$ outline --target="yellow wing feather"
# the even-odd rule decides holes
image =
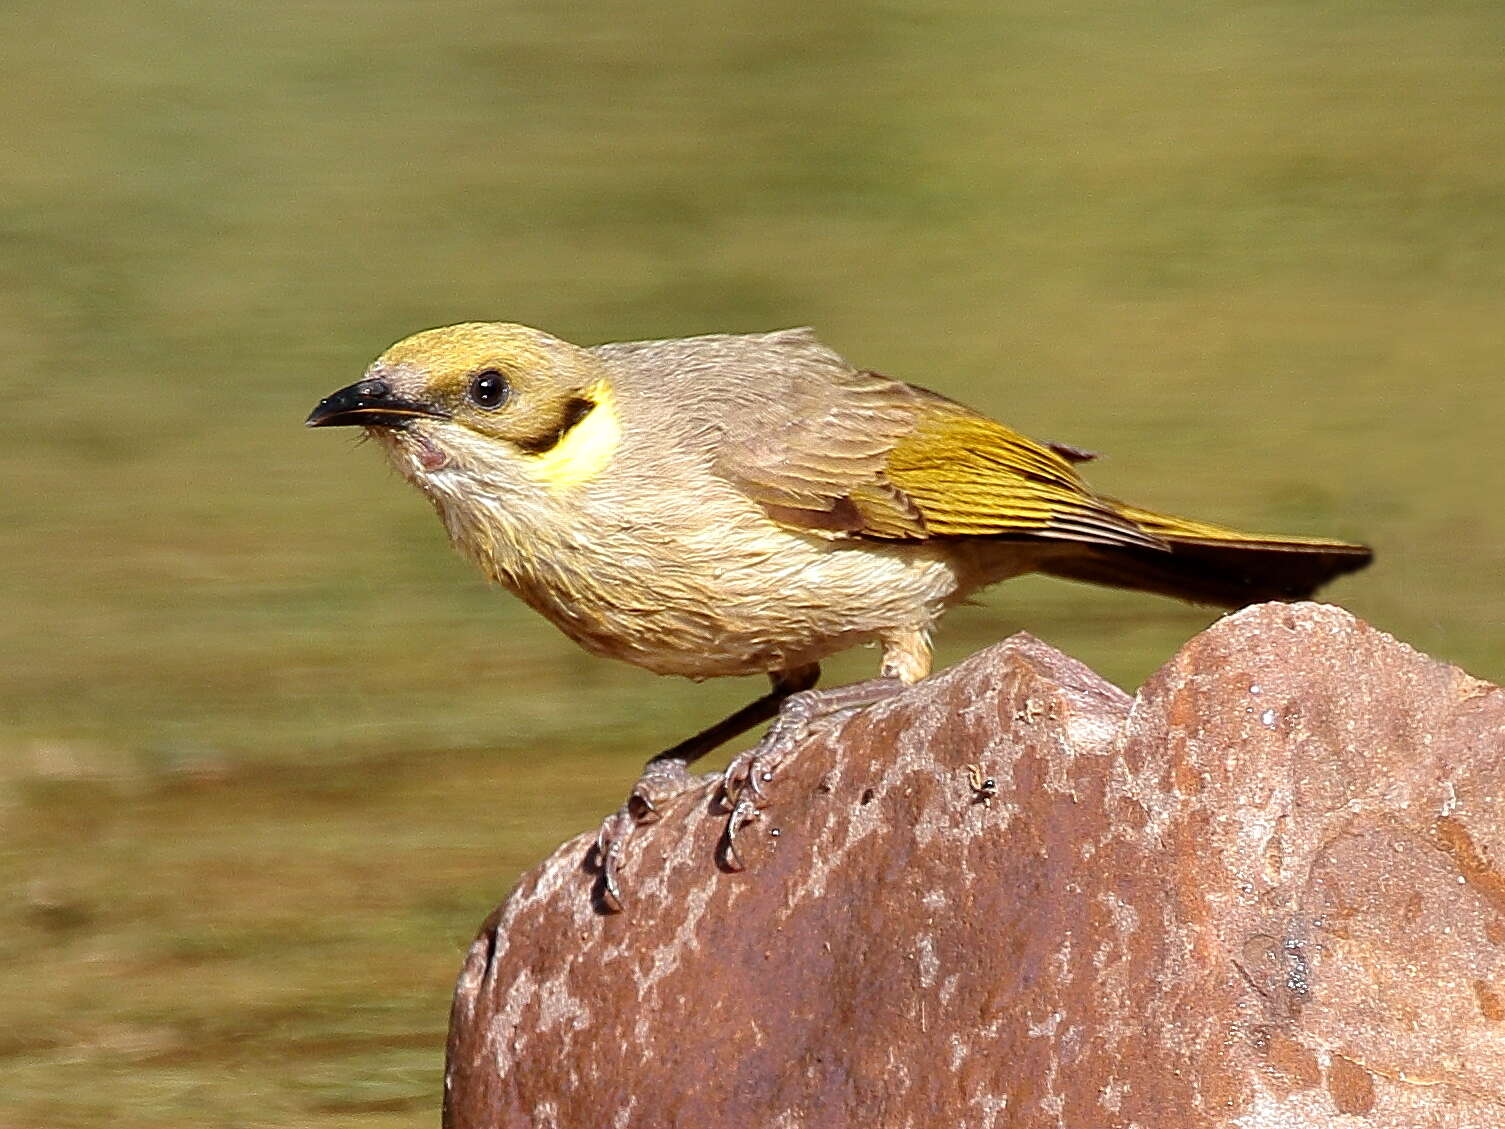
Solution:
[[[885,477],[917,508],[929,536],[1020,536],[1161,548],[1160,539],[1117,511],[1113,504],[1092,494],[1066,458],[1001,424],[943,399],[922,399],[915,428],[895,444],[885,465]]]

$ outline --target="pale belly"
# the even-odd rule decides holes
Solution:
[[[852,646],[883,639],[887,633],[929,628],[956,595],[956,577],[940,552],[918,546],[845,547],[777,530],[752,544],[724,537],[702,544],[680,542],[665,553],[652,543],[623,546],[604,561],[597,546],[560,553],[532,575],[507,585],[587,650],[663,673],[699,678],[777,671],[813,663]]]
[[[951,563],[940,547],[921,544],[839,543],[782,529],[751,508],[685,515],[673,520],[627,520],[619,513],[566,523],[497,509],[479,523],[472,511],[441,508],[454,541],[484,569],[587,650],[662,673],[701,678],[769,672],[805,665],[847,648],[906,630],[926,630],[960,593]]]

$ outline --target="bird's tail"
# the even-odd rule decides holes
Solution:
[[[1082,545],[1041,565],[1041,571],[1058,577],[1173,596],[1194,602],[1234,608],[1261,601],[1303,599],[1334,578],[1363,568],[1372,561],[1372,550],[1362,545],[1326,540],[1251,534],[1212,524],[1158,513],[1113,500],[1116,511],[1166,543],[1166,549]]]

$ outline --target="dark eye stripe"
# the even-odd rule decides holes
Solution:
[[[576,426],[584,420],[597,405],[595,401],[580,396],[568,401],[564,406],[559,423],[548,431],[538,436],[517,440],[517,445],[527,453],[535,455],[544,454],[556,447]]]

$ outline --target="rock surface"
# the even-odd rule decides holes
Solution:
[[[445,1124],[454,1129],[644,1127],[1041,1127],[1090,1128],[1505,1127],[1505,692],[1418,654],[1336,608],[1304,603],[1247,608],[1196,637],[1132,699],[1040,641],[1019,635],[881,705],[819,730],[771,783],[772,806],[746,837],[747,871],[732,875],[712,865],[723,818],[710,812],[710,789],[685,795],[629,847],[627,914],[597,913],[581,836],[525,877],[471,947],[456,990],[446,1076]],[[969,764],[998,785],[991,800],[974,790]]]

